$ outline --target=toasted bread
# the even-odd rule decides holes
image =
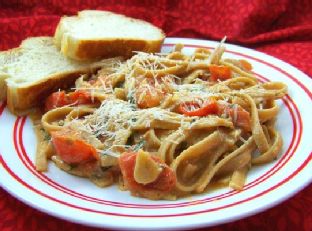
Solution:
[[[127,17],[126,16],[106,11],[86,10],[78,13],[78,16],[67,17],[63,17],[59,23],[54,36],[56,46],[60,48],[61,52],[66,56],[78,60],[95,60],[101,58],[120,56],[129,57],[133,55],[133,51],[142,51],[150,53],[159,52],[162,44],[165,38],[163,31],[149,23],[144,21]]]

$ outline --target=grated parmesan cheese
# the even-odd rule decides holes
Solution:
[[[104,137],[108,140],[114,140],[116,133],[116,131],[130,127],[132,122],[131,118],[134,116],[134,112],[133,107],[130,103],[120,100],[116,99],[106,99],[101,105],[94,113],[85,117],[84,124],[85,128],[90,131],[96,136]]]

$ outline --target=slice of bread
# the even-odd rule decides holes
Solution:
[[[77,60],[94,60],[100,58],[119,56],[130,57],[133,55],[133,51],[143,51],[148,53],[159,52],[165,37],[163,31],[149,23],[144,21],[127,17],[126,16],[106,11],[86,10],[78,13],[78,16],[66,17],[62,18],[57,27],[54,38],[55,38],[55,43],[61,50],[64,55]]]
[[[52,37],[35,37],[24,40],[19,47],[8,51],[0,52],[0,94],[2,99],[7,99],[8,108],[15,114],[23,114],[27,112],[27,110],[41,103],[50,93],[59,89],[60,88],[67,88],[75,83],[74,82],[81,74],[90,73],[101,67],[103,63],[103,61],[93,63],[89,62],[81,62],[69,59],[63,56],[55,45]]]
[[[6,80],[9,76],[9,75],[1,70],[1,67],[5,64],[7,55],[8,55],[8,52],[0,52],[0,101],[1,101],[5,100],[6,96]]]

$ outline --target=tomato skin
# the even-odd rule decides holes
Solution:
[[[172,169],[171,169],[166,165],[158,158],[154,156],[151,157],[155,162],[160,163],[164,166],[162,171],[158,177],[154,182],[144,185],[136,182],[134,178],[134,170],[136,161],[137,153],[135,152],[128,152],[122,154],[119,159],[119,164],[124,180],[130,191],[138,192],[147,191],[152,191],[154,190],[164,192],[169,192],[175,187],[176,183],[176,177]]]
[[[250,123],[251,119],[250,118],[250,114],[246,111],[243,109],[242,110],[238,110],[237,113],[237,120],[235,124],[237,124],[235,125],[242,128],[246,131],[251,131],[251,127]]]
[[[251,121],[250,114],[240,106],[236,105],[237,108],[235,110],[232,106],[234,105],[226,104],[221,104],[216,102],[218,101],[214,100],[210,100],[209,102],[205,104],[201,107],[199,107],[199,104],[195,102],[185,102],[180,104],[178,110],[178,112],[184,115],[189,116],[200,116],[216,115],[220,116],[224,114],[228,115],[232,120],[235,126],[239,127],[246,131],[251,131],[251,127],[250,122]],[[193,106],[198,109],[193,110],[189,110],[186,108],[191,106]]]
[[[91,95],[87,92],[82,90],[77,90],[77,91],[66,94],[65,91],[60,91],[52,93],[46,100],[45,103],[45,111],[48,111],[58,107],[62,107],[68,105],[72,105],[72,106],[85,104],[89,104],[93,103]]]
[[[70,164],[81,164],[100,159],[99,158],[99,154],[98,156],[96,149],[94,147],[83,140],[78,138],[74,133],[75,132],[70,132],[69,130],[63,129],[65,130],[56,131],[51,133],[52,139],[52,143],[56,152],[65,163]]]
[[[151,89],[148,89],[144,87],[137,89],[135,94],[136,98],[136,101],[139,108],[149,108],[158,106],[161,102],[161,101],[164,97],[164,93],[161,92],[156,90],[152,85],[150,88]],[[140,96],[143,94],[143,97]],[[154,92],[151,92],[152,91]]]
[[[178,109],[180,113],[189,116],[206,116],[210,114],[216,114],[218,111],[218,106],[216,101],[215,100],[211,100],[207,103],[205,103],[201,108],[198,103],[194,102],[185,102],[180,104]],[[197,109],[193,110],[187,110],[187,107],[191,107],[189,106],[193,106]]]
[[[66,95],[64,91],[53,92],[50,96],[49,95],[45,102],[45,111],[48,111],[58,107],[64,106],[64,105],[68,104],[66,97]]]
[[[77,91],[67,94],[68,100],[70,105],[71,104],[79,105],[84,104],[91,104],[92,102],[92,98],[90,93],[82,90],[77,90]]]
[[[232,72],[230,68],[226,66],[220,66],[212,64],[212,65],[209,66],[209,70],[211,74],[210,79],[212,81],[222,80],[226,80],[232,77]]]
[[[219,104],[218,107],[218,115],[221,116],[222,114],[226,114],[229,115],[233,122],[235,126],[240,127],[244,130],[247,131],[251,131],[251,126],[250,122],[251,120],[249,112],[243,109],[241,106],[237,105],[237,108],[235,109],[229,105]],[[236,113],[236,117],[235,119],[235,115]]]

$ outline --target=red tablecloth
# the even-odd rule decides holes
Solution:
[[[93,0],[80,1],[76,0],[44,0],[39,1],[31,0],[0,0],[0,50],[8,49],[19,45],[22,40],[29,36],[52,35],[61,15],[75,14],[78,10],[87,9],[98,9],[109,10],[151,22],[164,30],[167,36],[184,37],[219,40],[226,34],[230,43],[234,43],[253,48],[281,59],[297,67],[310,76],[312,75],[312,1],[296,0],[225,0],[219,1],[215,0],[203,1],[194,0],[190,1],[167,0],[151,1],[115,1],[109,0],[105,1]],[[312,184],[307,188],[285,202],[269,210],[245,219],[208,229],[217,231],[230,230],[301,230],[312,231]],[[64,221],[42,213],[20,202],[0,188],[0,231],[39,230],[62,230],[71,231],[86,230],[90,231],[95,229]]]

